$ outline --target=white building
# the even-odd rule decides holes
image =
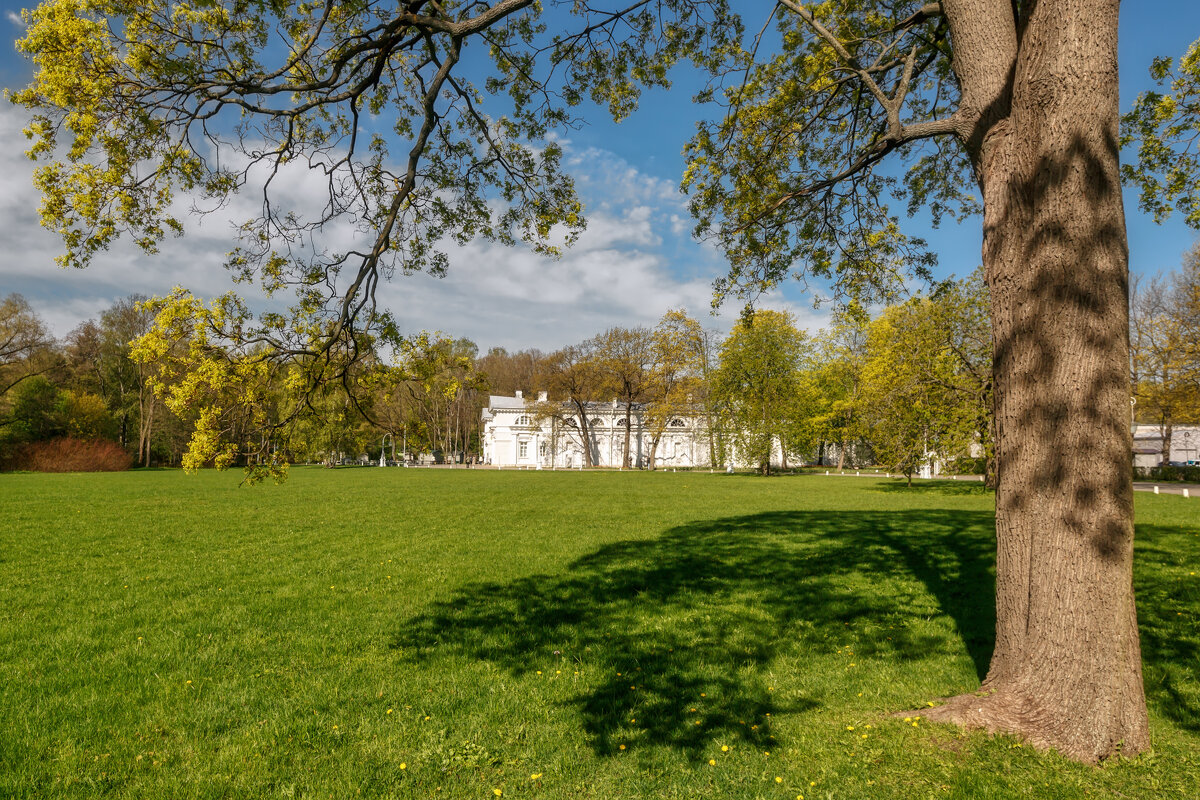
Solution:
[[[1139,468],[1150,468],[1162,465],[1162,452],[1163,430],[1157,425],[1138,424],[1134,431],[1134,467]],[[1200,426],[1173,426],[1170,445],[1169,463],[1179,465],[1195,464],[1200,463]]]
[[[496,466],[545,469],[586,467],[585,444],[576,408],[570,403],[555,404],[546,414],[547,393],[541,392],[536,403],[526,400],[519,390],[514,397],[490,396],[488,406],[483,410],[482,453],[484,463]],[[630,465],[635,468],[649,467],[653,454],[653,466],[662,469],[709,466],[709,438],[704,418],[687,415],[672,417],[658,437],[658,444],[654,446],[654,432],[648,427],[643,404],[633,404],[630,415]],[[603,467],[621,467],[625,443],[625,405],[614,400],[609,403],[585,403],[592,464]]]

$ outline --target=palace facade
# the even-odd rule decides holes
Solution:
[[[528,401],[519,390],[513,397],[490,395],[488,405],[483,411],[482,456],[484,463],[496,466],[539,469],[581,468],[587,464],[584,447],[590,448],[593,465],[601,467],[621,467],[625,444],[626,407],[624,403],[585,403],[587,436],[585,440],[577,409],[573,403],[547,403],[546,392],[539,393],[537,401]],[[630,410],[629,463],[632,468],[654,467],[659,469],[705,467],[711,464],[708,425],[703,416],[677,415],[666,420],[666,425],[655,431],[651,425],[644,405],[634,403]]]

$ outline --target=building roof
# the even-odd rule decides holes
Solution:
[[[526,401],[524,398],[490,395],[488,403],[488,408],[497,409],[526,409]]]
[[[529,398],[489,395],[488,405],[485,413],[489,410],[525,410],[535,403]],[[614,408],[613,401],[600,402],[596,401],[588,401],[583,404],[590,414]],[[632,403],[632,410],[636,413],[645,409],[645,403]],[[574,409],[574,405],[564,400],[562,404],[564,408]],[[615,407],[623,412],[625,407],[624,403],[617,402]]]

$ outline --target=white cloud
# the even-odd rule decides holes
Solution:
[[[13,24],[24,28],[25,24],[20,14],[12,10],[8,10],[5,15],[8,20]]]
[[[450,267],[447,278],[399,274],[379,288],[378,299],[395,312],[404,330],[437,329],[474,339],[480,346],[533,347],[549,350],[582,340],[612,326],[651,325],[669,308],[686,308],[708,326],[727,328],[737,316],[736,304],[726,308],[718,318],[709,317],[711,282],[724,268],[712,249],[678,235],[687,225],[686,211],[672,181],[643,173],[612,153],[592,149],[570,157],[588,208],[588,227],[577,245],[557,260],[538,256],[524,246],[508,247],[483,241],[448,248]],[[262,198],[250,192],[234,197],[226,207],[203,217],[185,213],[187,233],[183,238],[164,240],[158,256],[146,256],[124,240],[98,256],[87,270],[61,270],[52,263],[62,245],[37,223],[38,198],[31,182],[33,165],[21,154],[27,143],[21,131],[24,121],[18,109],[0,108],[0,215],[0,295],[22,291],[59,336],[129,293],[164,294],[178,283],[203,296],[214,296],[232,288],[229,276],[221,266],[226,252],[234,245],[232,224],[256,213]],[[278,193],[302,208],[324,196],[321,175],[298,167],[281,172]],[[348,224],[329,231],[324,245],[343,250],[358,236]],[[780,300],[803,321],[813,315]],[[245,295],[250,287],[233,287]]]

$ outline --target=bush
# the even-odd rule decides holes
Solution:
[[[1174,466],[1167,465],[1151,468],[1135,468],[1135,479],[1164,482],[1179,482],[1200,483],[1200,466]]]
[[[945,465],[942,471],[946,474],[969,475],[981,475],[985,474],[986,466],[986,458],[978,458],[960,457],[958,458],[950,459]]]
[[[74,472],[123,471],[130,467],[131,459],[128,453],[115,442],[104,440],[85,440],[70,438],[59,438],[51,440],[29,443],[20,447],[8,466],[15,469],[43,472]]]

